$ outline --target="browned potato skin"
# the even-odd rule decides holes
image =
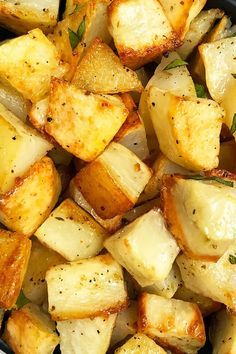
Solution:
[[[61,190],[61,183],[60,178],[51,159],[47,157],[44,157],[30,168],[24,176],[16,179],[14,187],[8,192],[0,197],[0,221],[11,230],[25,234],[27,236],[31,236],[34,232],[49,215],[57,201]],[[31,211],[31,207],[38,209],[37,219],[32,218]],[[27,185],[29,188],[29,194],[24,190]],[[48,199],[46,205],[44,200],[45,196]],[[37,190],[33,189],[35,184],[37,184]],[[29,200],[33,203],[30,207]]]
[[[0,270],[1,268],[0,277],[0,307],[7,309],[11,309],[16,302],[20,292],[26,271],[31,249],[31,242],[28,238],[23,235],[3,230],[0,230],[0,238],[1,242],[0,249],[1,254],[0,261]]]
[[[109,219],[122,214],[133,207],[133,204],[122,191],[109,174],[109,173],[100,161],[93,161],[79,172],[76,176],[74,180],[75,184],[79,189],[88,203],[92,205],[95,211],[101,218],[105,219]]]

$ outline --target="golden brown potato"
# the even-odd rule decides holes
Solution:
[[[155,341],[145,335],[141,333],[137,333],[124,344],[120,347],[116,349],[114,354],[134,354],[132,353],[138,354],[149,353],[162,354],[166,354],[165,350],[155,343]]]
[[[0,251],[1,255],[0,260],[0,267],[1,271],[0,276],[0,307],[7,309],[11,309],[15,304],[20,292],[22,285],[23,280],[25,275],[30,254],[31,245],[31,241],[24,236],[19,234],[6,231],[1,229],[0,232]]]
[[[109,94],[119,93],[133,91],[141,92],[143,88],[141,83],[138,78],[137,74],[133,71],[123,66],[118,57],[114,53],[110,47],[99,38],[96,38],[91,44],[77,67],[72,83],[78,87],[92,92],[94,93]]]
[[[52,268],[46,273],[46,278],[48,289],[49,312],[54,320],[80,319],[116,313],[126,308],[128,304],[128,300],[121,266],[108,254],[104,254],[93,258],[60,265]]]
[[[203,319],[200,311],[197,305],[195,304],[174,299],[168,299],[155,295],[143,293],[139,300],[138,328],[140,332],[142,332],[155,339],[165,348],[172,350],[177,353],[183,353],[194,354],[204,346],[206,337],[205,336],[205,331]]]
[[[13,188],[3,195],[0,196],[0,222],[13,231],[17,231],[30,237],[43,221],[47,218],[57,201],[61,191],[61,184],[59,176],[51,159],[47,157],[45,157],[34,164],[22,177],[17,179]]]
[[[55,209],[40,227],[36,230],[35,234],[39,241],[51,249],[57,252],[69,261],[84,259],[96,256],[102,249],[104,240],[108,237],[108,232],[101,227],[91,216],[70,199],[66,199]]]
[[[49,92],[50,86],[50,81],[52,76],[57,77],[62,77],[66,69],[65,65],[60,63],[60,59],[57,51],[55,47],[47,38],[40,29],[34,29],[27,34],[7,41],[0,46],[0,76],[21,93],[23,97],[32,101],[32,102],[36,102],[43,98]]]
[[[49,316],[42,312],[38,306],[34,304],[29,303],[19,310],[13,312],[9,318],[7,322],[6,328],[4,334],[4,340],[9,344],[16,354],[52,354],[55,348],[59,343],[59,338],[55,330],[55,324],[51,320]]]
[[[23,293],[30,301],[36,304],[40,305],[44,302],[47,297],[47,289],[45,279],[45,275],[47,270],[52,266],[64,263],[65,259],[55,252],[42,245],[35,237],[32,241],[32,247],[28,265],[27,269],[22,286]]]
[[[39,135],[36,131],[25,124],[17,118],[0,103],[0,159],[1,163],[0,176],[0,194],[5,193],[14,186],[16,177],[20,177],[27,172],[31,165],[32,165],[44,156],[53,146]]]
[[[93,207],[95,211],[101,218],[108,219],[121,215],[129,210],[133,207],[151,176],[151,171],[136,155],[122,145],[113,142],[108,147],[97,159],[79,171],[75,178],[75,183],[88,203]]]
[[[181,44],[181,42],[171,26],[164,12],[162,7],[157,0],[151,0],[144,2],[141,0],[114,0],[111,4],[108,9],[109,28],[110,32],[113,37],[119,55],[123,64],[133,69],[136,69],[151,61],[164,52],[172,50]]]
[[[91,161],[97,157],[105,148],[113,138],[124,122],[128,115],[128,111],[119,96],[104,95],[92,94],[86,91],[79,89],[75,86],[71,85],[66,82],[54,79],[51,84],[51,89],[49,103],[49,109],[48,116],[45,128],[47,133],[52,136],[63,148],[84,161]]]

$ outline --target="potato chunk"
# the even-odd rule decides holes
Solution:
[[[203,319],[200,311],[197,305],[179,300],[173,299],[166,299],[160,296],[143,293],[140,298],[139,305],[138,326],[140,331],[155,339],[166,348],[181,353],[195,354],[205,343],[205,331]]]
[[[1,271],[0,276],[0,282],[1,286],[0,291],[0,307],[7,309],[9,309],[13,307],[19,295],[27,267],[28,262],[30,254],[31,245],[31,241],[24,236],[16,233],[12,233],[1,229],[0,232],[0,267]]]
[[[174,95],[169,92],[159,90],[155,87],[151,87],[149,90],[148,104],[153,124],[160,146],[161,151],[172,161],[190,170],[209,170],[218,166],[218,157],[220,146],[219,136],[224,116],[224,112],[220,106],[215,102],[211,100],[189,97],[182,97]]]
[[[4,338],[14,351],[15,353],[22,354],[52,354],[55,348],[59,343],[59,338],[55,331],[55,325],[51,320],[49,316],[42,312],[38,306],[34,304],[29,303],[19,310],[13,312],[7,322],[6,329],[4,334]]]
[[[79,188],[84,197],[94,209],[97,214],[102,218],[109,219],[121,214],[131,209],[137,201],[139,196],[148,182],[151,176],[151,171],[136,155],[122,145],[113,142],[108,147],[97,159],[83,168],[75,177],[75,183]]]
[[[128,111],[125,106],[120,97],[116,96],[102,95],[91,94],[65,82],[55,79],[52,82],[49,103],[49,116],[46,123],[46,132],[54,137],[57,142],[65,149],[77,157],[85,161],[90,161],[96,158],[105,148],[113,138],[124,122],[128,115]]]
[[[97,255],[103,247],[103,242],[108,235],[108,233],[87,213],[74,202],[70,199],[66,199],[55,209],[35,233],[36,237],[45,245],[62,255],[67,260],[72,261],[89,258]]]
[[[52,268],[47,272],[46,277],[48,288],[49,311],[53,319],[58,320],[76,319],[90,317],[94,317],[110,313],[115,313],[120,311],[127,306],[127,295],[123,278],[122,268],[113,259],[109,254],[106,254],[89,259],[61,265]]]
[[[142,0],[125,0],[127,1],[114,0],[108,8],[109,30],[114,39],[115,45],[122,62],[129,67],[133,69],[136,69],[151,61],[159,55],[169,50],[172,50],[181,43],[169,22],[164,12],[162,7],[157,0],[151,0],[143,2]]]
[[[45,157],[38,162],[37,162],[28,170],[26,174],[16,180],[14,187],[10,191],[5,194],[0,196],[0,222],[13,231],[17,231],[30,237],[43,221],[47,218],[57,201],[61,191],[61,185],[60,178],[51,159],[47,157]]]
[[[109,346],[113,328],[115,324],[116,314],[111,314],[113,315],[96,317],[92,319],[88,318],[68,321],[63,321],[57,322],[57,328],[60,334],[60,348],[62,354],[74,354],[76,351],[76,354],[99,354],[106,353]]]
[[[141,286],[146,286],[151,285],[158,280],[164,280],[168,275],[171,270],[174,261],[179,252],[179,249],[175,240],[166,228],[161,212],[157,209],[153,209],[119,231],[114,235],[106,240],[104,245],[113,256],[135,279]]]
[[[236,224],[234,216],[236,212],[236,189],[222,184],[215,181],[199,181],[192,179],[186,179],[180,176],[169,176],[164,178],[164,187],[162,190],[163,210],[165,219],[173,235],[174,235],[183,251],[190,257],[197,259],[210,260],[217,260],[222,256],[232,242],[236,237]]]
[[[60,77],[64,74],[65,69],[63,66],[59,66],[59,57],[55,47],[47,38],[40,29],[34,29],[27,34],[8,41],[0,46],[0,77],[2,77],[21,93],[25,98],[35,102],[43,98],[49,92],[51,76]]]
[[[229,312],[225,309],[224,309],[213,316],[210,328],[210,340],[212,344],[213,348],[213,354],[233,354],[236,350],[236,315]]]
[[[5,27],[18,34],[25,33],[35,28],[41,28],[46,34],[56,25],[59,8],[59,0],[45,0],[41,1],[27,0],[21,0],[17,2],[13,0],[0,0],[0,24]]]
[[[55,252],[42,245],[37,239],[33,238],[32,243],[32,247],[28,265],[26,273],[24,279],[22,287],[23,292],[27,299],[36,304],[40,305],[44,302],[47,297],[47,288],[45,280],[45,275],[47,270],[51,267],[65,262],[65,259]]]
[[[122,346],[115,350],[115,354],[134,354],[132,353],[139,354],[147,353],[154,354],[166,354],[165,350],[155,343],[152,339],[141,333],[137,333],[131,338]]]
[[[92,43],[81,60],[76,70],[72,83],[80,88],[96,93],[109,94],[133,91],[142,92],[142,85],[138,78],[137,74],[133,71],[123,66],[118,57],[114,53],[111,48],[100,39],[96,38]]]
[[[26,125],[9,111],[0,103],[0,159],[1,163],[0,170],[0,194],[7,192],[11,188],[13,187],[16,178],[22,176],[30,167],[33,164],[44,156],[53,146],[39,135],[35,130]]]
[[[236,246],[234,242],[224,255],[216,262],[209,262],[191,259],[184,255],[179,256],[177,259],[177,263],[180,269],[185,286],[194,292],[205,296],[224,304],[234,311],[236,310],[236,299],[235,276],[235,264],[233,264],[236,254]]]

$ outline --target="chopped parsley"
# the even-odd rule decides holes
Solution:
[[[230,254],[229,257],[229,262],[232,264],[236,264],[236,256]]]
[[[207,98],[206,92],[204,86],[200,84],[195,84],[195,88],[196,92],[198,98]]]
[[[16,302],[16,305],[18,309],[22,307],[28,303],[29,303],[29,301],[25,296],[22,290],[21,290],[18,298]]]
[[[174,60],[164,68],[164,70],[168,70],[176,68],[181,66],[188,65],[188,63],[187,62],[182,60],[183,59],[176,59]]]
[[[85,31],[85,17],[84,17],[80,24],[78,28],[77,33],[72,30],[69,27],[68,29],[70,44],[73,51],[81,41],[84,33]]]

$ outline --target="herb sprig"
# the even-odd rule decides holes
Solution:
[[[229,187],[234,187],[234,182],[225,180],[219,177],[215,176],[210,176],[194,175],[190,175],[189,177],[188,175],[188,179],[198,180],[207,181],[215,181],[221,184],[225,185]]]
[[[85,31],[85,15],[79,26],[77,32],[75,32],[69,28],[68,29],[70,44],[73,51],[81,41],[84,33]]]
[[[187,62],[182,60],[183,59],[176,59],[174,60],[165,67],[164,70],[168,70],[183,66],[188,65],[188,63]]]

